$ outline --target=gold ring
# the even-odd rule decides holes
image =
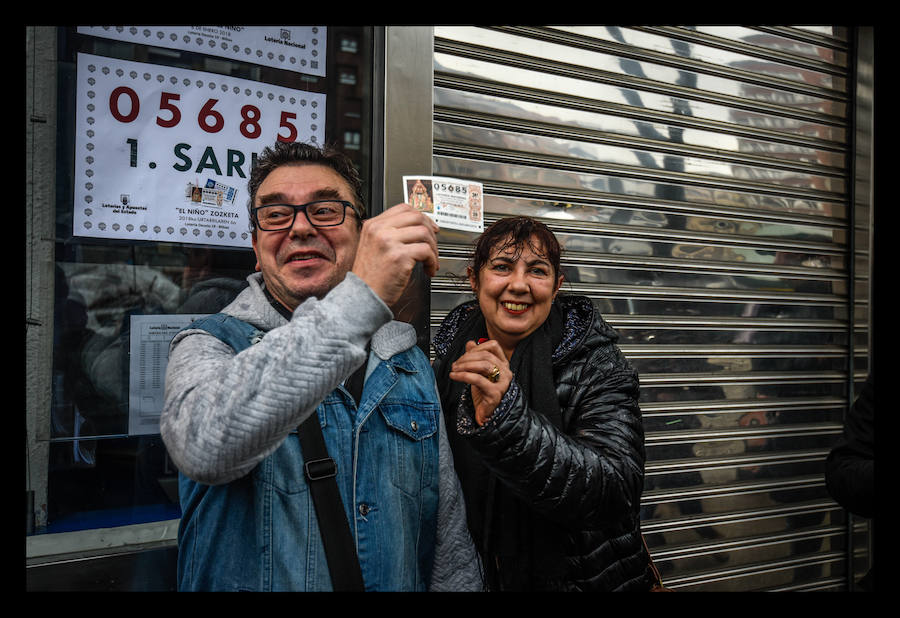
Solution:
[[[498,383],[500,376],[500,370],[495,364],[492,368],[491,372],[487,375],[487,379],[494,383]]]

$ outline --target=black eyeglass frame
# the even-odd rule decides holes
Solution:
[[[298,205],[282,203],[275,203],[265,204],[251,209],[251,214],[258,229],[265,231],[283,231],[291,228],[294,224],[296,220],[297,211],[301,209],[311,226],[318,228],[331,227],[335,227],[343,224],[346,219],[346,209],[350,208],[354,215],[361,220],[363,219],[356,210],[355,206],[350,202],[346,200],[330,199],[323,199],[310,202]],[[275,228],[263,228],[259,221],[257,213],[260,209],[274,206],[285,206],[293,209],[293,215],[289,224],[283,227]],[[340,222],[328,224],[317,224],[312,221],[307,212],[308,207],[320,203],[341,203],[344,207]]]

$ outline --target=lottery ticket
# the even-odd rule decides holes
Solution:
[[[404,201],[429,216],[441,227],[479,233],[484,229],[483,187],[481,183],[468,180],[433,176],[403,176],[404,194]]]

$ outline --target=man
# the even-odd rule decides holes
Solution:
[[[248,277],[249,286],[221,312],[251,326],[257,333],[249,344],[233,345],[207,330],[189,328],[176,335],[170,348],[161,434],[180,473],[179,588],[183,590],[333,590],[307,477],[297,427],[315,413],[330,456],[337,463],[337,481],[367,590],[481,589],[479,564],[465,525],[464,507],[447,442],[432,372],[411,325],[394,321],[389,307],[399,299],[417,262],[432,276],[438,267],[435,224],[405,203],[363,223],[360,181],[352,163],[341,154],[300,143],[280,143],[263,151],[249,181],[252,240],[258,271]]]

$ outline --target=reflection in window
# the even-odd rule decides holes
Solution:
[[[356,150],[360,149],[361,145],[361,136],[359,132],[353,131],[346,131],[344,134],[344,148],[350,150]]]
[[[343,33],[340,37],[340,51],[354,54],[358,53],[359,43],[357,38]]]
[[[357,81],[357,73],[355,67],[343,66],[339,68],[339,83],[346,85],[356,85]]]

